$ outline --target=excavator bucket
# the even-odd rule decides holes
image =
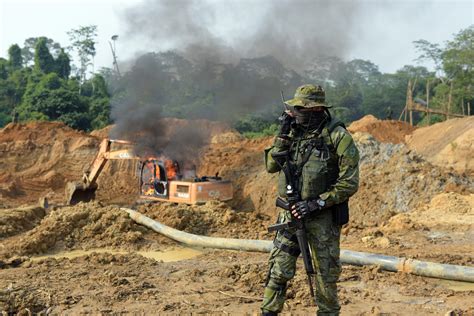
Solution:
[[[66,186],[66,200],[68,205],[74,205],[80,202],[89,202],[95,198],[95,193],[97,189],[97,185],[88,187],[82,182],[68,182]]]

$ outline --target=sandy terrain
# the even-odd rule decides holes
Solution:
[[[76,180],[94,157],[101,134],[89,135],[72,130],[58,123],[31,123],[23,125],[10,125],[0,131],[0,209],[0,257],[0,310],[12,314],[123,314],[258,314],[266,270],[267,254],[205,249],[188,249],[133,222],[116,204],[133,206],[140,212],[169,226],[195,234],[250,239],[273,239],[265,228],[275,220],[275,176],[265,173],[262,164],[262,150],[271,143],[271,139],[245,140],[231,131],[218,130],[202,154],[198,171],[199,175],[218,173],[235,184],[235,198],[228,203],[212,202],[198,206],[175,205],[170,203],[134,205],[137,193],[135,166],[129,162],[109,164],[99,179],[98,201],[69,207],[64,206],[63,186],[67,181]],[[361,182],[359,191],[351,200],[351,222],[343,228],[342,248],[447,263],[474,266],[474,180],[469,173],[435,164],[425,157],[422,150],[414,150],[403,143],[406,135],[413,144],[417,132],[393,121],[377,123],[366,118],[352,124],[355,139],[361,154]],[[385,272],[374,266],[360,267],[344,266],[340,289],[342,315],[446,315],[474,315],[474,284],[433,279],[401,273]],[[315,309],[310,300],[302,267],[290,286],[285,312],[294,315],[312,314]],[[457,161],[467,161],[472,155],[472,147],[455,153]],[[36,206],[38,198],[49,197],[50,207],[46,209]],[[376,136],[381,125],[391,141]],[[456,133],[451,138],[468,140],[467,135]]]

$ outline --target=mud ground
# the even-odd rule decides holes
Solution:
[[[99,314],[108,315],[128,313],[158,314],[257,314],[265,276],[267,254],[197,249],[202,253],[193,258],[174,262],[163,262],[137,255],[137,251],[164,251],[181,248],[176,243],[132,222],[117,206],[104,206],[99,203],[88,203],[70,207],[63,207],[51,210],[35,228],[4,238],[0,245],[0,309],[11,313],[78,314]],[[344,315],[443,315],[449,311],[455,311],[455,315],[471,315],[474,310],[473,302],[474,284],[439,280],[398,273],[381,271],[377,266],[362,267],[344,266],[339,293]],[[421,209],[409,216],[405,214],[396,216],[380,227],[349,233],[350,228],[345,227],[342,239],[342,248],[400,256],[451,264],[474,265],[472,246],[474,238],[472,222],[454,223],[461,216],[472,217],[473,196],[460,196],[461,202],[454,203],[459,215],[439,221],[421,216],[425,212],[432,212],[436,217],[437,206],[446,204],[443,200],[453,198],[444,193],[425,209]],[[264,229],[273,220],[266,215],[233,211],[223,203],[213,202],[192,208],[169,204],[140,206],[139,210],[144,214],[176,228],[203,235],[271,239]],[[291,284],[285,309],[288,314],[305,315],[316,310],[311,304],[301,261],[299,263],[298,274]],[[73,258],[44,258],[44,254],[59,253],[66,257],[70,251],[97,249],[97,252]],[[119,250],[124,254],[102,253],[108,249],[110,253]],[[453,224],[457,224],[458,232],[452,233]]]
[[[271,143],[271,139],[246,140],[221,127],[202,156],[198,170],[201,175],[218,173],[235,184],[235,198],[228,203],[209,202],[204,205],[190,206],[167,203],[135,205],[135,165],[123,162],[108,165],[99,179],[98,201],[69,207],[63,205],[63,183],[77,179],[93,157],[101,134],[88,135],[69,129],[58,123],[30,123],[26,125],[7,126],[0,133],[0,310],[11,315],[144,314],[170,314],[257,315],[265,279],[267,254],[203,249],[184,251],[188,254],[172,258],[170,251],[183,254],[182,246],[131,221],[118,205],[132,206],[142,213],[174,228],[200,235],[253,239],[273,239],[265,228],[276,220],[274,176],[267,174],[262,167],[261,151]],[[361,183],[359,191],[351,200],[351,222],[342,229],[342,248],[436,262],[474,266],[474,187],[468,160],[472,152],[463,147],[438,148],[443,157],[456,156],[455,164],[445,166],[434,163],[402,141],[408,135],[411,143],[419,147],[422,142],[416,137],[427,137],[423,129],[414,130],[398,122],[375,121],[371,118],[365,118],[353,126],[354,137],[361,153]],[[404,273],[385,272],[374,266],[361,267],[343,266],[339,292],[343,315],[457,315],[474,315],[474,284],[425,278]],[[294,315],[314,314],[301,261],[297,275],[290,285],[284,313]],[[472,133],[469,121],[464,122],[465,134],[448,133],[456,142]],[[37,206],[37,199],[48,196],[51,206],[46,209]],[[166,260],[148,258],[159,251]],[[433,144],[428,152],[437,154]],[[461,172],[457,166],[469,169]]]
[[[176,262],[159,262],[136,255],[93,254],[73,259],[48,259],[35,262],[27,261],[14,268],[0,270],[1,280],[0,304],[6,312],[57,314],[101,314],[105,315],[129,313],[156,314],[213,314],[254,315],[258,314],[264,279],[266,254],[252,254],[227,251],[209,251],[193,259]],[[462,284],[398,273],[382,272],[376,267],[359,267],[345,266],[341,277],[339,296],[342,306],[342,315],[443,315],[449,311],[454,311],[456,315],[472,315],[472,283],[469,290],[460,291]],[[300,262],[298,274],[289,287],[286,314],[305,315],[314,313]]]

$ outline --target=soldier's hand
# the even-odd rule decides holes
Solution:
[[[294,204],[291,208],[291,212],[293,217],[300,219],[303,219],[309,215],[324,208],[325,202],[319,199],[315,201],[301,201]]]
[[[292,216],[298,219],[302,219],[309,215],[312,211],[310,206],[307,201],[300,201],[293,205],[292,206],[291,210]]]
[[[291,130],[291,126],[294,121],[294,119],[291,113],[292,112],[286,111],[284,112],[283,112],[279,118],[280,126],[279,136],[282,137],[287,137],[289,134]]]

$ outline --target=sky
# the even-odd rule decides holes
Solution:
[[[415,64],[417,54],[412,42],[419,39],[425,39],[431,42],[443,44],[452,39],[454,34],[474,23],[474,1],[464,0],[414,0],[410,1],[406,0],[362,0],[363,5],[371,10],[357,21],[355,27],[346,31],[351,32],[351,49],[345,58],[350,59],[356,58],[373,61],[382,72],[394,72],[407,64]],[[96,69],[103,67],[112,67],[112,57],[109,42],[112,35],[119,35],[116,46],[119,63],[146,51],[170,48],[164,43],[153,43],[136,37],[136,33],[127,32],[124,13],[130,8],[138,5],[144,0],[0,0],[0,57],[6,57],[9,46],[15,43],[22,46],[25,39],[31,37],[45,36],[53,39],[63,46],[69,46],[67,31],[85,25],[98,25],[98,31],[95,62]],[[233,25],[227,17],[233,14],[226,6],[225,0],[206,0],[216,5],[219,18],[211,31],[220,36],[232,36],[252,26],[252,17],[258,18],[258,15],[249,14],[245,20]],[[260,0],[243,0],[241,8],[249,7],[249,12],[258,13]],[[349,0],[335,0],[343,3]]]

